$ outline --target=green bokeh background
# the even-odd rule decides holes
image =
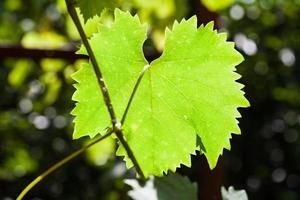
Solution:
[[[207,164],[203,156],[192,156],[192,168],[184,168],[178,170],[181,174],[189,176],[191,180],[198,183],[199,199],[220,199],[220,187],[232,185],[239,189],[246,189],[250,199],[266,199],[295,200],[300,198],[300,65],[300,0],[238,0],[229,5],[222,5],[216,1],[207,2],[198,0],[156,0],[152,2],[140,0],[130,1],[122,0],[119,7],[140,15],[142,20],[153,26],[148,35],[152,38],[145,45],[146,51],[156,49],[159,53],[163,48],[163,33],[165,26],[171,26],[174,19],[179,19],[197,14],[198,19],[205,22],[209,19],[216,20],[219,31],[228,31],[230,40],[236,41],[236,48],[244,55],[245,60],[237,69],[243,76],[240,81],[245,85],[246,95],[251,104],[251,108],[241,110],[243,117],[240,122],[243,135],[232,137],[232,152],[225,151],[216,169],[211,172],[207,171]],[[0,199],[15,199],[18,193],[34,178],[50,166],[86,143],[88,138],[72,140],[73,123],[70,113],[75,103],[70,100],[74,90],[70,76],[77,69],[82,60],[44,58],[36,59],[7,55],[0,58]],[[115,158],[112,154],[116,147],[115,141],[111,140],[97,146],[48,177],[29,193],[26,199],[129,199],[126,194],[129,188],[122,182],[125,177],[134,177],[133,171],[126,171],[124,164],[120,158]],[[0,52],[4,54],[2,47],[20,45],[25,48],[48,50],[62,48],[75,50],[79,44],[79,37],[67,13],[63,0],[27,0],[1,0],[0,5]],[[110,11],[106,11],[103,21],[108,24],[111,19]],[[90,25],[91,32],[94,26]]]

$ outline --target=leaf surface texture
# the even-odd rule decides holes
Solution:
[[[235,81],[241,77],[235,71],[235,66],[242,62],[243,58],[234,48],[234,43],[226,42],[226,33],[219,34],[213,30],[213,22],[197,29],[196,17],[192,17],[188,21],[184,20],[179,23],[175,22],[171,30],[166,30],[166,42],[165,49],[161,57],[151,63],[139,86],[128,113],[125,124],[123,125],[125,137],[145,175],[161,175],[169,170],[174,171],[182,164],[190,166],[190,155],[200,148],[206,157],[211,168],[215,167],[216,163],[224,148],[230,149],[230,143],[231,133],[240,134],[237,118],[241,116],[236,108],[250,106],[241,90],[243,86]],[[146,27],[140,23],[137,17],[133,17],[128,13],[116,10],[115,15],[115,22],[110,26],[100,26],[98,33],[94,34],[90,41],[92,48],[95,53],[107,84],[118,119],[121,119],[128,100],[140,71],[148,64],[143,55],[142,47],[146,37]],[[94,136],[105,128],[110,122],[109,116],[104,103],[94,74],[90,65],[86,64],[74,75],[77,90],[73,98],[78,103],[72,113],[76,116],[74,136],[76,138],[86,135]],[[128,167],[133,165],[127,157],[124,148],[120,145],[116,155],[124,156]]]

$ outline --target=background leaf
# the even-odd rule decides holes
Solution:
[[[248,200],[248,198],[247,194],[245,190],[235,190],[233,186],[230,186],[227,191],[223,186],[221,189],[222,199],[225,200]]]
[[[118,4],[118,0],[78,0],[78,5],[80,9],[84,19],[84,21],[86,21],[90,18],[94,17],[96,15],[100,16],[103,10],[106,9],[114,9]]]
[[[166,176],[160,177],[152,177],[146,182],[145,186],[140,186],[137,180],[133,180],[129,179],[125,180],[125,183],[131,186],[132,190],[127,193],[133,200],[181,200],[185,199],[192,200],[197,200],[197,189],[196,184],[192,184],[187,177],[184,177],[177,174],[170,173]]]
[[[228,7],[232,4],[233,4],[235,0],[201,0],[201,1],[209,10],[213,11],[217,11],[222,10]]]

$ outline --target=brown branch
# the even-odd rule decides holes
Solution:
[[[88,59],[88,56],[84,55],[76,54],[77,48],[73,47],[70,46],[73,46],[69,44],[67,48],[57,49],[45,49],[29,48],[25,48],[19,45],[0,45],[0,59],[11,58],[26,58],[37,59],[37,60],[45,58],[56,58],[68,60],[72,62],[73,62],[79,59]],[[148,61],[152,61],[160,56],[160,53],[156,52],[152,50],[147,50],[145,51],[144,52],[145,56]]]
[[[0,45],[0,58],[29,58],[33,59],[52,58],[57,58],[64,59],[72,61],[74,61],[78,59],[87,59],[88,57],[84,55],[75,54],[76,50],[76,48],[68,47],[69,48],[55,49],[41,49],[25,48],[21,46],[17,45]]]

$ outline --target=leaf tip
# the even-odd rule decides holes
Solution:
[[[193,17],[192,15],[191,19],[190,17],[188,21],[189,21],[195,26],[193,27],[197,27],[197,18],[195,14]]]
[[[214,21],[211,21],[205,25],[205,29],[206,28],[210,30],[214,30]]]

